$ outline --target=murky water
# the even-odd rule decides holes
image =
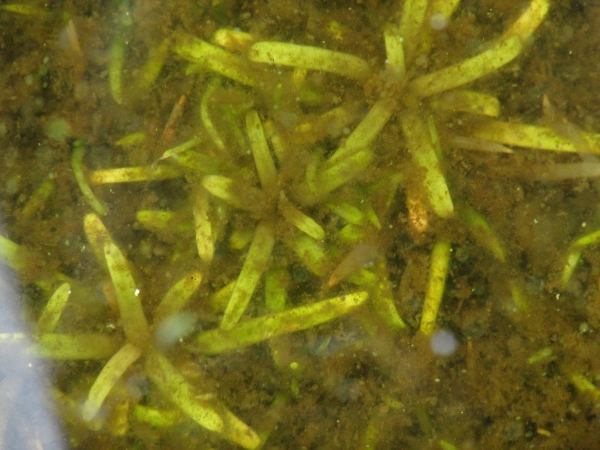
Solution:
[[[600,148],[598,34],[599,7],[588,1],[417,1],[250,1],[58,2],[46,5],[0,5],[0,236],[2,315],[0,322],[0,448],[398,448],[431,449],[511,448],[592,449],[598,447],[600,393],[598,269],[598,155]]]

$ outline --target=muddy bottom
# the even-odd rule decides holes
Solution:
[[[388,23],[402,24],[403,1],[195,1],[95,2],[73,0],[29,5],[0,4],[0,259],[7,271],[2,283],[17,313],[0,321],[0,351],[41,379],[52,405],[29,416],[38,394],[7,367],[0,367],[0,393],[8,406],[0,419],[1,448],[133,448],[407,449],[596,449],[600,432],[600,317],[598,236],[600,217],[598,180],[583,170],[598,164],[600,77],[600,7],[584,1],[555,1],[532,35],[513,39],[519,53],[509,62],[444,92],[486,96],[485,105],[499,105],[498,114],[481,113],[418,87],[421,78],[486,51],[527,10],[528,1],[462,0],[449,19],[435,13],[443,2],[433,2],[410,43],[403,40],[405,69],[398,69],[384,38]],[[329,70],[258,60],[255,42],[274,41],[328,49],[360,58],[356,71]],[[569,151],[553,151],[480,137],[493,121],[542,127],[572,146]],[[108,261],[106,242],[114,243],[126,259],[144,320],[142,340],[125,309]],[[129,344],[139,351],[117,377],[92,419],[82,412],[95,381],[113,355]],[[429,168],[416,155],[424,141],[411,142],[411,132],[423,126],[454,207],[447,215],[430,195]],[[203,345],[203,332],[219,343],[245,323],[270,314],[291,321],[270,335],[266,327],[256,339],[214,351]],[[385,120],[365,126],[374,134],[345,156],[346,166],[334,161],[368,113],[381,106]],[[367,300],[340,313],[330,303],[320,312],[289,318],[314,304],[363,292]],[[53,326],[41,321],[51,297],[67,281],[70,293]],[[190,57],[185,46],[192,36],[229,55]],[[180,384],[161,384],[156,353],[181,376]],[[65,432],[63,437],[47,437],[43,417],[53,408]],[[185,403],[215,408],[218,425],[208,426]],[[428,326],[423,304],[434,302],[436,285],[442,302]],[[162,302],[176,282],[199,282],[191,289]],[[92,215],[109,230],[96,235],[83,225]],[[446,273],[433,272],[445,244],[449,250]],[[16,350],[16,334],[23,325],[32,342]],[[90,335],[90,348],[74,351],[65,343],[70,335],[82,347]],[[265,148],[253,137],[249,121],[257,119]],[[237,318],[230,298],[248,298]],[[251,287],[237,287],[245,272],[256,278]],[[232,416],[243,424],[245,436],[236,438]],[[51,334],[58,344],[44,344]]]

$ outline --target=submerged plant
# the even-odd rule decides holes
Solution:
[[[469,86],[519,59],[549,10],[549,0],[532,0],[505,31],[458,62],[434,59],[440,30],[445,29],[459,8],[459,0],[406,0],[380,32],[386,59],[378,66],[372,59],[310,45],[271,41],[234,29],[219,29],[210,43],[181,30],[159,44],[124,92],[125,32],[120,29],[109,48],[108,82],[114,103],[130,107],[143,100],[170,61],[189,61],[184,83],[195,87],[179,98],[158,138],[136,128],[117,142],[130,166],[101,168],[82,140],[72,143],[71,166],[82,199],[92,210],[81,219],[90,251],[85,250],[92,273],[80,282],[54,268],[30,272],[31,264],[43,265],[44,257],[1,236],[0,257],[50,298],[38,317],[32,353],[56,360],[107,360],[101,370],[54,392],[68,419],[95,431],[143,439],[145,427],[172,430],[189,418],[221,438],[250,449],[266,445],[279,420],[311,393],[302,384],[314,356],[342,355],[341,368],[329,367],[333,383],[344,383],[345,374],[364,363],[344,360],[344,352],[389,355],[395,341],[432,336],[440,327],[439,313],[452,260],[452,242],[468,236],[493,257],[516,313],[526,315],[531,307],[525,284],[501,238],[481,212],[454,194],[449,148],[461,148],[489,155],[512,154],[515,147],[583,154],[600,152],[600,135],[578,131],[567,135],[556,129],[501,120],[500,100]],[[370,449],[378,443],[377,431],[389,410],[405,411],[402,388],[387,371],[351,386],[360,390],[367,382],[372,403],[386,405],[380,412],[370,406],[355,434]],[[406,235],[431,248],[421,306],[414,316],[402,318],[406,306],[397,291],[399,263],[411,267],[398,241]],[[264,357],[269,350],[269,381],[249,381],[269,384],[263,399],[234,401],[251,388],[237,385],[228,400],[220,399],[219,376],[231,377],[230,358]],[[56,331],[71,303],[100,296],[106,303],[98,320],[89,312]],[[21,212],[24,220],[43,210],[54,188],[46,182],[29,199]],[[581,238],[572,245],[562,282],[567,283],[584,247],[596,237]],[[113,200],[108,186],[126,194],[133,183],[151,187],[133,188],[123,219],[114,215],[120,200]],[[577,371],[562,368],[577,389],[598,396],[596,386]],[[350,40],[352,33],[331,19],[327,31],[338,41]],[[413,410],[423,434],[429,433],[427,414],[419,406]],[[553,355],[546,347],[527,361],[531,366]],[[122,231],[134,225],[138,241]],[[23,337],[5,334],[3,345]],[[442,438],[441,448],[455,448]],[[351,400],[351,391],[338,395]],[[88,391],[80,407],[82,389]],[[86,286],[92,280],[99,288]]]

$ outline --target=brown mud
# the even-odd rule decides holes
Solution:
[[[204,393],[215,395],[252,428],[268,436],[264,449],[326,448],[439,449],[442,441],[459,449],[597,449],[600,441],[600,399],[594,391],[584,393],[573,384],[572,374],[581,374],[600,387],[600,253],[593,247],[585,251],[584,260],[565,289],[558,287],[568,245],[579,235],[600,228],[600,184],[593,178],[549,183],[534,181],[529,166],[580,161],[582,156],[521,149],[508,156],[446,147],[446,171],[453,197],[482,212],[506,246],[507,264],[497,262],[456,219],[443,223],[434,219],[424,234],[410,229],[403,187],[384,223],[395,231],[368,237],[387,264],[396,306],[409,328],[403,332],[369,330],[362,318],[372,313],[366,310],[343,319],[223,355],[206,357],[177,348],[168,357]],[[105,304],[100,286],[105,277],[86,241],[81,219],[90,209],[81,196],[70,166],[73,139],[83,140],[90,150],[85,160],[90,169],[151,164],[164,150],[194,136],[203,85],[209,76],[186,77],[186,62],[170,56],[153,87],[142,94],[130,88],[152,49],[175,32],[183,31],[208,40],[218,28],[239,28],[258,38],[318,46],[358,55],[379,68],[385,59],[382,30],[402,2],[366,1],[184,0],[133,2],[128,5],[134,25],[123,29],[126,48],[124,102],[119,106],[110,95],[107,52],[125,8],[124,2],[51,1],[47,17],[0,11],[0,194],[1,234],[47,258],[34,261],[20,282],[23,317],[34,323],[49,296],[31,284],[38,274],[58,270],[90,287],[96,298],[84,298],[71,304],[60,321],[63,328],[118,333],[118,314]],[[555,0],[525,53],[497,73],[474,82],[474,88],[500,98],[503,119],[554,126],[567,122],[587,131],[600,132],[600,6],[591,1]],[[189,206],[190,185],[181,179],[161,182],[133,183],[96,188],[111,213],[102,220],[129,257],[144,292],[151,292],[144,305],[150,315],[168,287],[190,269],[189,258],[171,258],[194,250],[193,228],[176,233],[151,233],[136,223],[135,210],[154,208],[180,211]],[[186,418],[171,426],[154,427],[129,415],[126,431],[112,425],[110,416],[97,431],[69,412],[60,414],[68,433],[67,448],[155,449],[236,448]],[[464,0],[446,31],[435,40],[429,68],[443,67],[471,55],[476,45],[503,32],[527,1]],[[457,352],[447,358],[433,355],[428,341],[417,330],[426,286],[431,248],[436,235],[452,238],[453,252],[438,325],[453,332],[460,343]],[[225,245],[191,306],[204,325],[212,328],[219,318],[202,300],[237,276],[242,256]],[[74,400],[83,401],[103,361],[45,362],[51,372],[51,384]],[[408,166],[401,126],[391,121],[377,139],[379,166],[365,174],[364,182],[375,181],[387,166]],[[328,76],[325,92],[317,92],[331,104],[354,101],[366,112],[380,91],[377,77],[362,87]],[[284,247],[273,255],[278,264],[291,266],[293,305],[322,293],[330,275],[319,278],[300,266]],[[140,363],[129,368],[134,394],[125,389],[112,399],[114,411],[122,397],[129,396],[132,405],[154,395]],[[27,217],[21,212],[29,197],[50,176],[56,188],[42,209]],[[507,281],[518,277],[529,302],[528,310],[515,309]],[[231,91],[221,101],[242,103],[248,99],[267,111],[265,94]],[[129,150],[114,144],[119,138],[141,130],[150,136],[146,144]],[[165,136],[164,125],[183,94],[187,100],[172,137]],[[60,118],[69,124],[68,136],[52,138],[49,129]],[[277,119],[283,124],[286,113],[296,113],[293,100],[283,98]],[[250,219],[242,214],[232,217],[228,230],[248,228]],[[76,29],[79,49],[65,36],[68,16]],[[532,364],[528,359],[546,347],[552,355]],[[556,110],[553,118],[541,107],[545,95]],[[318,106],[304,111],[309,117],[324,112]],[[323,208],[315,206],[313,215],[324,217]],[[330,291],[343,292],[346,281]],[[298,145],[309,139],[297,134]],[[251,314],[264,313],[257,305]],[[281,228],[279,237],[292,232]]]

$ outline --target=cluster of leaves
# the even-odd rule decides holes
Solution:
[[[188,418],[223,438],[249,449],[264,444],[275,424],[259,420],[260,430],[250,427],[217,398],[219,394],[194,385],[172,354],[227,355],[266,340],[286,389],[270,398],[270,409],[277,410],[300,394],[296,376],[305,368],[295,358],[289,334],[323,325],[352,314],[365,339],[413,331],[429,338],[439,327],[438,315],[450,264],[453,229],[467,230],[504,272],[515,309],[525,311],[530,307],[519,276],[509,275],[510,258],[502,241],[484,217],[465,202],[456,200],[446,174],[446,147],[510,154],[515,146],[554,151],[599,153],[600,136],[580,131],[575,139],[548,128],[500,120],[500,102],[494,96],[465,88],[469,84],[496,72],[519,56],[550,8],[547,0],[532,0],[501,36],[477,50],[476,55],[445,67],[428,70],[423,62],[431,54],[436,33],[454,16],[460,1],[408,0],[381,32],[386,56],[383,68],[355,55],[305,45],[265,41],[236,29],[218,29],[210,42],[182,32],[170,36],[151,52],[150,58],[133,80],[131,92],[124,92],[125,37],[118,31],[110,47],[108,68],[111,97],[119,105],[150,90],[171,58],[190,62],[185,75],[203,87],[196,97],[199,114],[190,114],[185,95],[177,102],[158,142],[152,142],[144,131],[134,131],[114,144],[122,149],[160,149],[145,165],[89,170],[84,166],[88,150],[82,141],[75,142],[70,163],[82,197],[92,210],[82,220],[103,281],[103,296],[118,316],[121,333],[71,329],[55,332],[74,288],[77,297],[96,294],[64,274],[44,271],[33,280],[43,290],[52,293],[38,321],[32,352],[51,359],[108,360],[91,385],[82,410],[72,393],[56,391],[69,413],[93,429],[105,428],[115,435],[125,435],[129,421],[167,428]],[[166,264],[147,263],[180,275],[158,299],[150,290],[152,271],[136,269],[126,254],[144,255],[151,261],[159,251],[153,240],[120,242],[112,237],[102,218],[115,221],[104,185],[163,182],[176,179],[187,186],[186,199],[176,209],[135,207],[135,222],[170,246]],[[402,257],[391,252],[399,224],[395,221],[399,209],[405,209],[411,234],[433,240],[423,303],[416,321],[407,326],[392,287],[391,265]],[[2,236],[0,243],[0,257],[17,272],[26,273],[30,263],[44,258]],[[136,398],[127,392],[127,375],[139,371],[152,383],[149,393]],[[594,235],[573,244],[563,280],[566,285],[585,245],[598,239]],[[52,193],[52,182],[45,182],[24,206],[32,215]],[[395,126],[405,139],[401,149],[391,149],[384,136]],[[598,395],[595,386],[579,373],[570,374],[575,387]],[[177,126],[183,117],[200,117],[190,137]],[[373,430],[379,419],[375,416],[363,431],[365,446],[377,440]],[[380,395],[391,408],[400,407],[384,392]],[[323,354],[331,342],[329,337],[314,351]],[[530,364],[550,356],[545,348]],[[5,335],[6,342],[25,338],[20,335]],[[337,92],[333,80],[345,79]],[[165,407],[161,400],[168,399],[173,406]],[[439,442],[445,448],[454,448],[446,441]],[[308,292],[298,293],[299,282]]]

